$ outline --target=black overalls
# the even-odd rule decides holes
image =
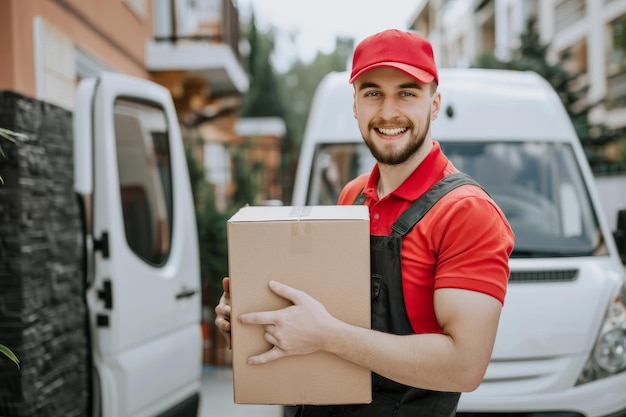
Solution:
[[[401,260],[401,249],[402,239],[441,197],[450,191],[464,184],[478,185],[472,178],[462,173],[454,173],[445,177],[417,200],[399,217],[392,227],[392,234],[388,236],[370,235],[371,267],[371,323],[372,329],[388,333],[406,335],[414,333],[407,314],[403,294]],[[446,417],[455,415],[460,393],[431,391],[402,385],[372,372],[373,402],[369,404],[329,406],[301,406],[297,416],[306,417],[416,417],[429,416]],[[363,204],[366,197],[362,194],[355,200],[354,204]]]

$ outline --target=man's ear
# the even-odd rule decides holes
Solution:
[[[356,98],[356,94],[353,94],[353,115],[355,119],[357,119]]]
[[[431,121],[437,119],[440,108],[441,100],[441,96],[440,94],[437,90],[433,95],[432,101],[431,104]]]

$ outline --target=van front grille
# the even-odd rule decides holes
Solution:
[[[565,270],[550,270],[528,271],[512,271],[509,278],[509,282],[517,282],[521,283],[526,282],[568,282],[576,280],[579,271],[576,269],[567,269]]]

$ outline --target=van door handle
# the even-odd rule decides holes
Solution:
[[[97,291],[97,297],[104,302],[104,307],[107,309],[113,309],[112,283],[110,279],[105,279],[103,282],[103,288]]]
[[[195,290],[183,289],[181,292],[176,295],[176,299],[178,300],[191,297],[196,294],[197,291]]]

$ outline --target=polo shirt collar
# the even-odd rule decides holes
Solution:
[[[437,141],[433,141],[433,146],[430,152],[422,162],[404,182],[395,190],[391,194],[409,201],[414,201],[422,195],[437,182],[444,177],[445,169],[448,164],[448,160],[441,150],[440,145]],[[363,192],[368,197],[378,201],[377,186],[380,175],[378,164],[376,164],[373,169],[369,177]]]

